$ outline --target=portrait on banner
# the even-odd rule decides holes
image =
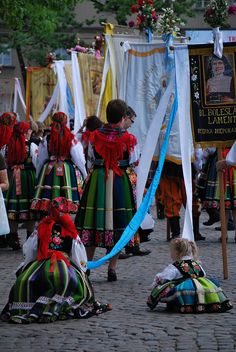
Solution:
[[[236,102],[235,87],[235,69],[234,57],[232,53],[227,55],[223,55],[221,59],[214,55],[207,56],[203,56],[203,60],[205,81],[205,94],[206,104],[226,104],[229,102]]]
[[[214,55],[214,44],[209,44],[189,45],[190,82],[191,110],[191,118],[193,137],[195,144],[199,143],[203,146],[222,146],[231,145],[236,139],[236,47],[235,43],[224,43],[222,59]]]

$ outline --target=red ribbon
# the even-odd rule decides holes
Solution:
[[[21,170],[25,169],[23,164],[20,165],[16,165],[12,166],[13,174],[15,178],[16,186],[16,194],[17,196],[22,194],[21,181]]]

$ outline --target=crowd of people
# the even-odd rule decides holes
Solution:
[[[10,292],[8,301],[0,316],[2,320],[16,323],[51,322],[58,319],[79,318],[87,318],[111,310],[111,304],[101,304],[95,299],[86,260],[93,260],[95,249],[102,246],[108,254],[119,240],[123,232],[137,211],[136,200],[136,170],[140,156],[139,144],[136,137],[127,130],[135,122],[136,112],[119,98],[109,101],[106,110],[107,123],[103,124],[96,116],[88,117],[79,131],[75,135],[67,125],[67,115],[62,112],[54,113],[50,127],[34,122],[17,121],[16,113],[4,112],[0,118],[0,186],[4,194],[6,210],[11,233],[0,236],[0,246],[20,250],[21,245],[18,233],[19,224],[25,223],[26,234],[23,250],[25,261],[18,270],[16,280]],[[173,265],[161,274],[157,274],[147,304],[152,310],[159,302],[169,302],[167,308],[182,312],[225,311],[233,307],[219,287],[205,277],[205,272],[196,258],[196,243],[180,238],[180,207],[186,203],[186,198],[181,165],[177,167],[166,161],[158,190],[166,218],[170,221]],[[117,253],[108,261],[107,282],[117,281],[116,270],[118,259],[127,258],[131,255],[146,255],[151,252],[140,250],[140,243],[148,240],[153,229],[142,231],[141,226],[126,246],[125,253]],[[231,157],[230,168],[224,163],[215,164],[215,170],[226,170],[226,208],[232,210],[235,221],[236,195],[232,190],[232,175],[235,176],[234,161]],[[195,241],[206,239],[199,232],[199,190],[207,187],[207,181],[203,186],[193,174],[193,227]],[[215,186],[214,203],[219,205],[218,190]],[[208,193],[205,189],[201,198],[203,205]],[[206,173],[206,179],[210,177],[204,168],[199,168]]]

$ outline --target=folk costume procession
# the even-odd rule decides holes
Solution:
[[[116,285],[115,281],[124,280],[122,272],[118,276],[119,259],[127,259],[133,255],[142,264],[143,257],[155,252],[158,266],[158,248],[152,247],[152,251],[142,249],[142,242],[151,241],[159,221],[166,221],[170,251],[171,263],[156,275],[143,304],[147,310],[158,310],[161,303],[171,313],[225,313],[233,308],[232,303],[216,279],[208,277],[198,254],[197,243],[207,243],[207,233],[205,237],[199,231],[201,211],[206,211],[210,219],[203,225],[211,226],[221,218],[227,221],[231,217],[236,229],[236,161],[235,132],[230,126],[224,134],[217,130],[223,129],[220,118],[216,129],[208,125],[211,116],[207,116],[208,110],[232,112],[236,102],[236,93],[231,83],[230,99],[208,98],[211,81],[203,82],[208,61],[220,55],[211,43],[207,48],[207,61],[204,46],[198,50],[179,42],[174,29],[157,39],[148,27],[144,38],[138,40],[111,35],[97,36],[93,51],[80,45],[80,37],[76,46],[66,51],[72,56],[69,63],[51,58],[49,69],[53,67],[55,84],[52,94],[44,97],[45,106],[37,108],[32,94],[32,106],[25,108],[25,118],[14,112],[3,112],[0,118],[0,185],[6,223],[10,228],[0,235],[0,247],[23,252],[24,261],[17,267],[15,281],[9,292],[8,300],[0,315],[2,321],[18,324],[49,323],[61,320],[90,318],[112,310],[112,296],[109,303],[96,298],[90,276],[97,267],[106,265],[106,280],[109,285]],[[154,199],[160,210],[157,221],[153,219],[150,209]],[[236,49],[225,43],[227,60],[231,62]],[[223,247],[228,238],[223,231],[218,241]],[[19,236],[20,226],[27,231],[23,241]],[[98,248],[103,250],[102,257],[97,258]],[[224,192],[224,205],[222,210],[222,188]],[[222,158],[216,153],[223,148]],[[153,8],[153,2],[143,1],[147,4]],[[103,53],[104,36],[107,47]],[[28,86],[27,97],[32,93]],[[217,76],[217,86],[222,81]]]

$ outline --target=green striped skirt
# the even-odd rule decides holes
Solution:
[[[9,220],[21,221],[30,220],[36,220],[39,218],[37,213],[33,212],[30,208],[32,200],[34,196],[35,189],[36,183],[35,169],[32,164],[26,165],[22,165],[22,168],[18,170],[19,172],[18,176],[14,173],[12,169],[8,170],[9,185],[9,189],[4,194],[6,209],[8,216]]]
[[[78,318],[87,317],[96,314],[96,303],[94,299],[92,287],[85,273],[77,268],[73,263],[69,266],[62,260],[57,260],[54,264],[54,271],[50,272],[51,259],[40,261],[35,261],[28,264],[17,278],[10,292],[8,303],[1,314],[9,314],[10,320],[20,323],[25,323],[34,321],[49,322],[59,319]]]
[[[232,305],[223,292],[221,288],[212,281],[204,277],[200,277],[195,279],[186,279],[181,282],[181,280],[175,281],[170,281],[156,287],[152,291],[148,299],[147,305],[152,309],[160,302],[167,303],[167,307],[168,309],[184,313],[224,312],[232,308]]]
[[[77,212],[80,198],[80,193],[82,193],[82,187],[83,181],[82,176],[80,172],[70,160],[66,160],[62,163],[54,163],[53,165],[51,161],[47,161],[42,168],[36,187],[36,191],[31,205],[31,209],[46,213],[48,212],[52,200],[58,197],[62,197],[66,198],[69,209],[66,209],[66,212],[75,213]],[[54,165],[51,167],[49,166]]]
[[[136,201],[135,197],[136,187],[136,175],[131,167],[123,169],[123,175],[119,176],[109,169],[109,174],[107,180],[105,177],[105,170],[103,167],[99,167],[92,170],[85,184],[84,191],[81,200],[79,210],[76,217],[75,222],[77,228],[80,236],[85,246],[92,246],[108,248],[112,248],[119,239],[126,227],[129,223],[136,211]]]

